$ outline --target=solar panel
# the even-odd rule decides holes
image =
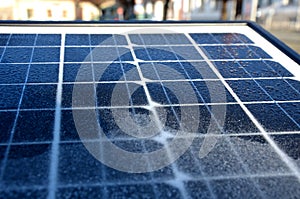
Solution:
[[[0,154],[0,198],[190,198],[297,198],[300,194],[300,90],[299,55],[285,48],[252,23],[184,23],[54,24],[0,24],[0,113],[1,117]]]

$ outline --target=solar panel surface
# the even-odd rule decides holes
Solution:
[[[202,24],[134,25],[75,27],[2,26],[0,37],[0,111],[1,118],[0,153],[0,198],[229,198],[298,198],[300,194],[300,86],[299,65],[245,24],[222,24],[214,25]]]

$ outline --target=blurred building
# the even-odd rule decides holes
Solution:
[[[76,1],[72,0],[1,0],[0,7],[0,20],[74,20],[76,19]],[[100,16],[99,10],[92,3],[83,1],[79,3],[79,9],[77,9],[80,13],[77,13],[79,15],[79,19],[86,20],[93,20]]]

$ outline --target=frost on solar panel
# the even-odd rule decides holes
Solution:
[[[0,184],[0,198],[183,198],[297,198],[300,194],[300,83],[299,64],[246,24],[221,24],[155,24],[81,25],[64,27],[60,25],[44,26],[0,25],[0,32]]]

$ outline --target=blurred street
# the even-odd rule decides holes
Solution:
[[[274,30],[268,30],[268,31],[282,41],[291,48],[300,54],[300,31],[284,30],[276,30],[272,29]]]

